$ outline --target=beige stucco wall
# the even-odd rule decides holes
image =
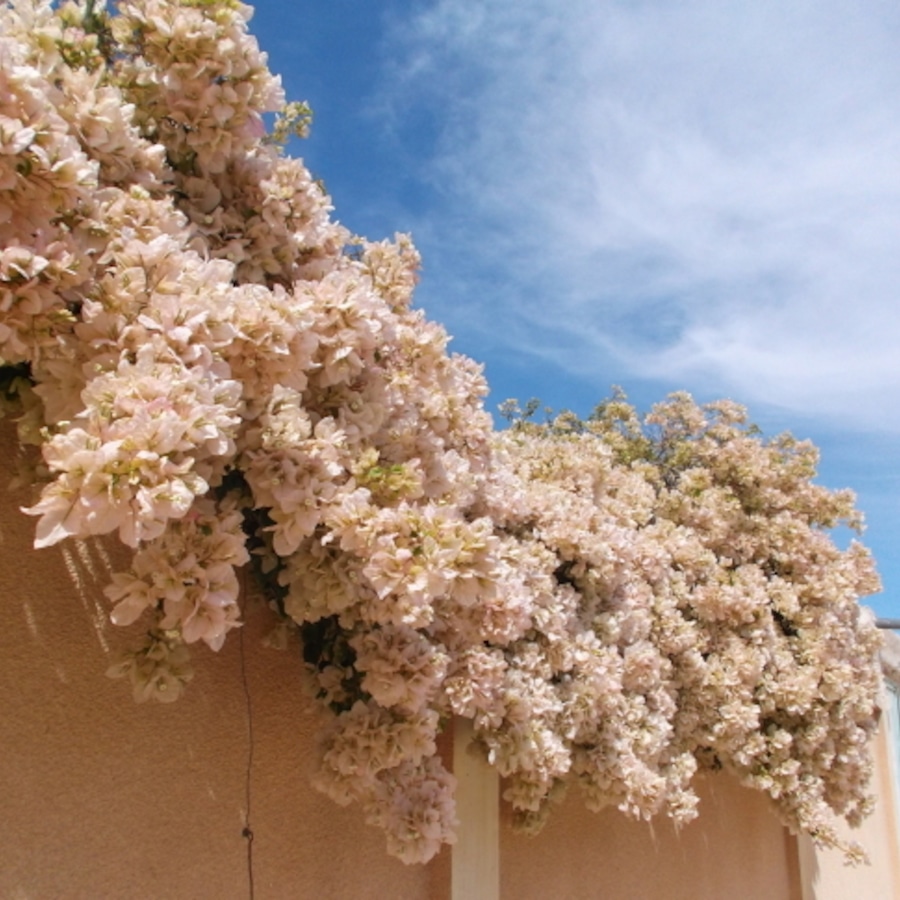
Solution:
[[[504,900],[525,897],[579,900],[798,900],[802,898],[795,841],[773,815],[764,796],[741,788],[733,778],[717,775],[702,779],[698,787],[701,798],[700,817],[677,832],[668,820],[660,819],[650,824],[630,821],[611,808],[598,814],[587,812],[574,792],[535,840],[503,831],[501,865]]]
[[[4,492],[11,473],[9,431],[0,421],[0,889],[1,900],[226,900],[249,897],[246,844],[242,834],[249,746],[240,641],[233,634],[219,654],[197,650],[198,674],[178,703],[135,705],[126,684],[104,678],[110,652],[122,640],[120,631],[107,623],[101,590],[111,565],[101,541],[78,542],[35,552],[30,549],[35,521],[17,512],[27,495]],[[254,749],[251,782],[255,899],[307,898],[322,900],[446,897],[449,881],[449,853],[427,867],[408,867],[386,855],[382,835],[364,824],[357,809],[342,809],[308,785],[315,765],[315,714],[297,686],[298,658],[260,645],[270,623],[264,609],[254,607],[244,632],[246,682],[253,709]]]
[[[869,865],[859,868],[846,866],[840,852],[817,850],[808,838],[802,838],[799,845],[801,868],[805,890],[802,900],[898,900],[900,896],[900,823],[898,819],[897,764],[897,748],[891,746],[887,727],[881,727],[873,743],[875,767],[872,789],[877,801],[874,813],[856,830],[843,825],[838,829],[844,840],[855,840],[864,847],[869,858]],[[888,631],[884,636],[886,645],[883,654],[887,671],[893,679],[900,681],[900,637]],[[883,697],[882,707],[887,709],[887,698]],[[887,725],[886,717],[881,724]]]
[[[179,703],[135,706],[126,686],[102,675],[122,633],[108,624],[101,590],[116,563],[107,556],[110,541],[75,542],[38,552],[31,549],[34,522],[17,511],[27,495],[1,493],[11,471],[9,426],[0,422],[0,899],[7,900],[64,900],[68,898],[190,900],[248,898],[247,845],[242,835],[248,768],[247,692],[251,701],[254,738],[250,790],[255,900],[288,898],[442,900],[450,897],[450,854],[445,851],[427,867],[407,867],[385,855],[381,834],[365,826],[357,809],[340,809],[308,785],[315,766],[316,713],[299,688],[297,656],[260,645],[270,623],[264,609],[251,603],[241,641],[233,634],[220,654],[197,651],[198,674]],[[678,833],[664,820],[650,825],[628,821],[615,811],[587,813],[574,792],[537,838],[525,838],[501,827],[501,893],[504,900],[680,900],[823,900],[884,898],[857,876],[848,894],[804,894],[797,845],[771,813],[765,798],[743,789],[726,776],[701,782],[701,818]],[[819,882],[831,875],[830,860],[816,860]]]

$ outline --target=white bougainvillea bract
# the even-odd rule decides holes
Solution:
[[[218,650],[242,618],[238,568],[252,565],[284,636],[298,645],[298,674],[312,683],[326,718],[317,786],[339,803],[355,803],[386,834],[389,851],[407,862],[424,862],[454,837],[453,780],[437,753],[436,739],[453,716],[469,718],[520,825],[535,830],[563,791],[577,783],[591,809],[611,804],[638,818],[665,812],[681,823],[696,815],[695,773],[721,767],[769,795],[785,822],[825,845],[836,845],[835,815],[854,823],[866,814],[878,677],[876,629],[857,599],[879,588],[871,560],[860,544],[839,550],[828,529],[858,522],[851,495],[814,485],[816,451],[786,436],[765,442],[731,402],[699,407],[686,395],[673,395],[642,421],[618,394],[584,420],[563,414],[538,425],[509,405],[512,427],[495,433],[482,405],[485,387],[479,366],[447,350],[447,334],[411,305],[419,259],[408,237],[373,243],[351,234],[332,218],[329,199],[301,161],[282,152],[288,133],[307,127],[306,107],[288,102],[247,27],[251,9],[235,0],[124,0],[115,6],[14,0],[0,4],[0,397],[27,450],[19,473],[35,485],[36,546],[109,533],[134,550],[130,569],[117,573],[106,591],[115,624],[146,623],[146,640],[110,669],[131,683],[136,699],[175,700],[191,677],[190,644]]]

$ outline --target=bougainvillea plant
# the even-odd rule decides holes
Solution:
[[[410,305],[419,257],[407,236],[375,244],[351,234],[330,217],[329,198],[303,165],[282,152],[288,134],[306,130],[308,109],[287,102],[247,26],[251,10],[235,0],[124,0],[115,6],[15,0],[0,3],[0,400],[30,455],[19,473],[35,485],[36,548],[87,535],[114,534],[134,552],[130,569],[116,574],[107,591],[115,624],[146,623],[146,640],[111,670],[129,680],[137,699],[175,700],[191,676],[189,646],[202,642],[217,651],[241,619],[238,568],[252,565],[274,612],[302,648],[302,663],[329,718],[316,785],[340,803],[356,803],[386,833],[389,851],[407,862],[425,861],[454,836],[453,780],[437,756],[435,738],[453,716],[469,718],[522,826],[536,829],[561,791],[577,782],[592,809],[612,803],[634,817],[666,812],[680,822],[695,816],[694,773],[721,767],[769,795],[788,824],[834,846],[834,815],[854,823],[866,814],[878,678],[876,629],[856,601],[879,587],[868,553],[858,543],[838,550],[827,531],[838,523],[858,524],[852,496],[814,485],[816,450],[787,437],[764,442],[731,402],[699,407],[686,395],[674,395],[642,421],[619,394],[585,419],[563,414],[538,425],[510,403],[511,428],[495,433],[482,404],[485,388],[479,366],[448,351],[446,333]]]

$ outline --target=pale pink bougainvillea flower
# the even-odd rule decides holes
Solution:
[[[840,551],[827,532],[838,523],[858,524],[851,495],[814,486],[816,451],[787,437],[762,441],[732,402],[702,407],[677,394],[641,421],[620,395],[585,420],[565,414],[538,426],[507,405],[514,427],[496,434],[481,403],[487,388],[478,365],[449,351],[447,334],[411,305],[420,259],[408,236],[372,244],[331,219],[331,201],[301,162],[284,155],[277,141],[309,121],[303,104],[288,104],[247,25],[252,10],[238,1],[124,0],[116,5],[20,0],[0,5],[0,411],[16,420],[21,444],[40,448],[22,466],[35,487],[36,547],[86,535],[113,534],[134,551],[130,567],[106,588],[114,623],[146,625],[146,640],[109,670],[130,682],[136,699],[176,700],[191,677],[188,644],[218,650],[241,619],[238,569],[252,561],[284,641],[300,636],[307,680],[328,715],[316,785],[339,803],[357,803],[404,862],[424,862],[455,837],[454,782],[438,756],[436,739],[453,715],[469,718],[522,828],[539,829],[555,799],[576,783],[591,809],[613,804],[630,816],[690,820],[698,810],[692,779],[698,770],[724,768],[769,795],[789,826],[835,845],[834,815],[854,823],[867,813],[878,672],[876,631],[857,601],[879,587],[869,555],[858,543]],[[271,139],[263,133],[266,113],[281,113]]]

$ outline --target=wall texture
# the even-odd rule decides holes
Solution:
[[[864,867],[846,867],[841,854],[835,851],[816,851],[808,839],[800,840],[800,860],[805,890],[802,900],[898,900],[900,896],[900,812],[898,786],[900,748],[893,743],[887,716],[890,710],[890,702],[885,692],[881,703],[885,716],[872,748],[875,762],[875,771],[872,786],[877,802],[874,813],[855,832],[846,826],[839,829],[844,839],[858,841],[866,850],[871,864]],[[886,672],[895,680],[900,678],[900,637],[888,631],[885,635],[886,645],[882,654]]]
[[[701,804],[699,817],[677,833],[668,820],[658,819],[649,824],[627,820],[614,808],[597,814],[586,811],[575,791],[535,840],[503,832],[501,866],[504,898],[526,897],[577,900],[650,900],[722,900],[801,900],[802,896],[795,841],[773,816],[764,797],[740,787],[732,778],[718,775],[703,779],[700,785]]]
[[[254,738],[250,790],[255,900],[308,897],[323,900],[444,897],[449,886],[449,852],[426,867],[408,867],[386,855],[381,834],[365,825],[357,809],[342,809],[309,786],[315,762],[316,716],[298,685],[299,659],[289,653],[259,646],[271,622],[265,609],[251,605],[242,643],[233,632],[220,654],[197,649],[198,675],[177,703],[134,705],[127,684],[103,677],[112,653],[122,644],[123,631],[107,623],[102,587],[118,563],[107,554],[114,541],[74,542],[40,551],[31,550],[34,521],[17,511],[29,498],[24,492],[6,493],[12,450],[8,425],[0,422],[0,783],[0,897],[4,900],[196,900],[248,898],[247,843],[242,834],[249,756],[246,684],[251,701]]]
[[[241,833],[249,800],[255,900],[290,898],[442,900],[450,896],[450,856],[447,850],[426,867],[407,867],[385,855],[381,834],[365,826],[357,809],[341,809],[309,786],[315,763],[316,713],[300,689],[298,655],[260,646],[270,621],[263,606],[251,603],[242,635],[232,634],[220,654],[196,650],[197,675],[182,699],[172,705],[134,705],[127,686],[102,675],[126,635],[109,624],[101,588],[118,562],[114,541],[75,542],[41,551],[31,550],[34,523],[17,509],[31,500],[24,492],[0,493],[0,897],[4,900],[182,900],[249,898],[247,842]],[[575,791],[537,838],[524,838],[501,826],[501,895],[506,900],[585,900],[599,898],[654,900],[836,900],[848,897],[888,900],[897,862],[896,822],[882,818],[872,824],[876,867],[849,872],[790,837],[772,814],[764,798],[719,775],[701,781],[701,818],[678,833],[665,820],[650,825],[628,821],[615,811],[587,813]],[[11,473],[13,448],[9,425],[0,422],[0,492]]]

